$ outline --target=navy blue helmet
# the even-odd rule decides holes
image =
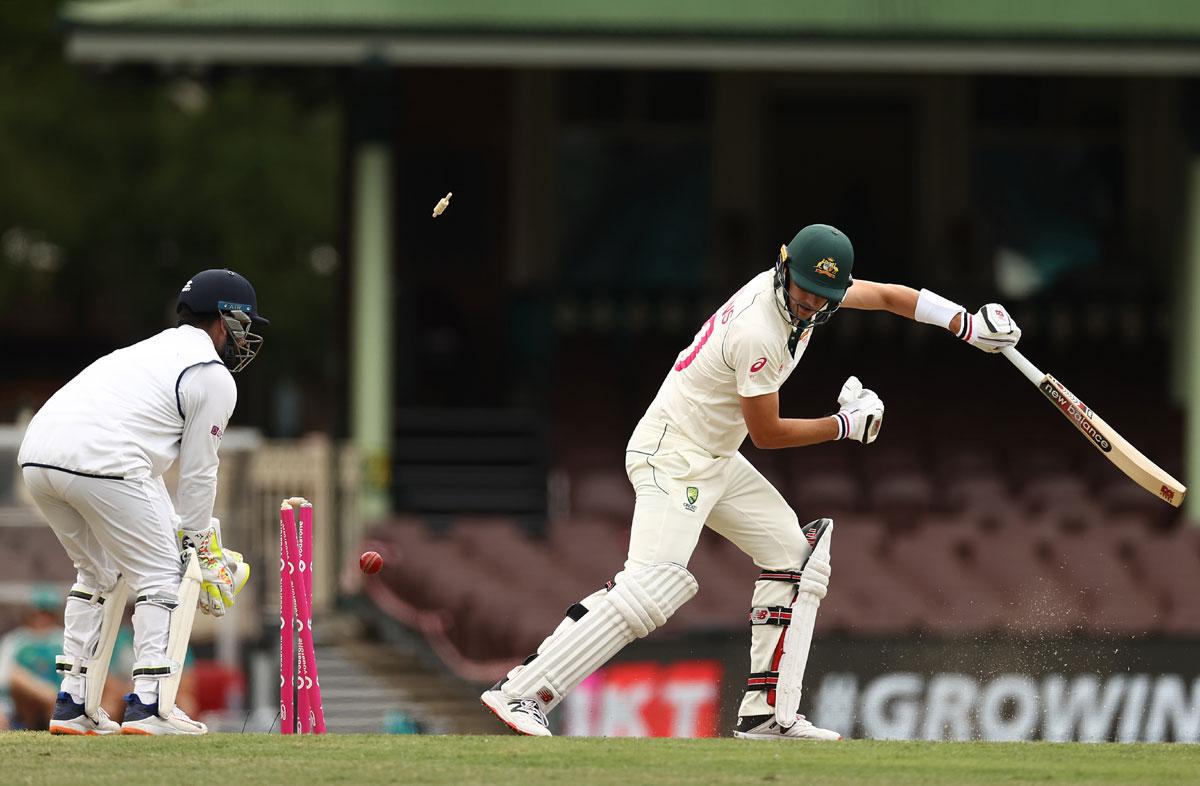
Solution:
[[[262,337],[249,331],[252,324],[268,325],[269,321],[259,313],[255,290],[248,280],[236,272],[225,269],[209,269],[196,274],[181,289],[177,303],[177,314],[184,306],[197,315],[219,315],[227,330],[227,340],[222,352],[223,363],[234,373],[243,369],[256,355],[262,344]]]

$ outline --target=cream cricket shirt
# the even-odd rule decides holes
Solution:
[[[219,443],[236,404],[236,386],[207,333],[193,326],[176,327],[96,360],[52,396],[31,420],[17,457],[20,465],[34,464],[89,476],[119,479],[157,478],[178,459],[179,463],[178,511],[185,529],[207,528],[215,500]]]
[[[685,437],[715,456],[733,456],[748,434],[739,399],[776,392],[790,375],[803,354],[811,337],[811,330],[805,332],[793,353],[788,350],[788,341],[793,329],[785,319],[776,298],[773,282],[774,270],[768,270],[754,277],[702,326],[691,346],[681,352],[646,413],[645,418],[665,421]]]

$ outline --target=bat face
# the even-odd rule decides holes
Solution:
[[[1051,375],[1045,374],[1037,387],[1083,435],[1114,464],[1139,485],[1175,507],[1180,507],[1186,495],[1186,487],[1136,449],[1076,396]]]
[[[1096,416],[1086,405],[1052,376],[1047,375],[1038,388],[1086,436],[1103,452],[1108,453],[1112,450],[1112,443],[1094,423]]]

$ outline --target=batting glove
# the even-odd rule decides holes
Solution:
[[[840,408],[835,415],[839,430],[836,439],[852,439],[867,445],[876,439],[881,428],[884,411],[884,405],[878,395],[869,389],[864,389],[857,376],[850,376],[844,384],[839,394],[838,401]]]
[[[964,313],[958,336],[973,346],[985,352],[995,353],[1007,347],[1015,347],[1021,336],[1021,330],[1004,307],[995,303],[990,303],[980,308],[974,315]]]

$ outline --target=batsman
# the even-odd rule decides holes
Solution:
[[[835,414],[813,418],[781,417],[777,392],[795,369],[818,328],[841,307],[884,311],[943,328],[980,350],[993,353],[1017,344],[1021,332],[1002,306],[989,303],[974,313],[928,290],[853,279],[854,252],[849,238],[833,226],[814,224],[803,228],[780,251],[774,267],[754,276],[702,325],[693,343],[680,354],[628,442],[625,467],[636,496],[628,556],[623,569],[601,589],[569,607],[562,622],[528,659],[480,697],[484,705],[518,734],[550,736],[547,714],[578,684],[629,643],[658,629],[698,591],[697,580],[686,567],[705,525],[736,544],[761,570],[750,601],[750,668],[733,736],[758,740],[837,740],[841,735],[814,725],[798,712],[802,683],[818,608],[829,587],[834,523],[826,517],[802,526],[784,497],[737,451],[748,435],[759,449],[798,448],[846,438],[868,445],[878,438],[885,410],[881,398],[852,375],[842,386]]]
[[[208,728],[174,705],[196,610],[220,617],[247,581],[250,569],[239,554],[222,546],[219,520],[212,517],[217,488],[218,450],[238,395],[232,375],[253,360],[263,340],[250,329],[269,322],[258,313],[255,291],[245,278],[231,271],[213,269],[196,274],[182,289],[177,300],[177,326],[96,360],[54,394],[30,421],[18,455],[24,481],[38,507],[73,562],[78,574],[65,602],[64,651],[55,661],[63,680],[48,730],[59,735],[162,734],[204,734]],[[99,704],[129,591],[134,592],[132,693],[128,694],[122,724],[112,720]],[[176,462],[179,466],[178,512],[161,477]]]

